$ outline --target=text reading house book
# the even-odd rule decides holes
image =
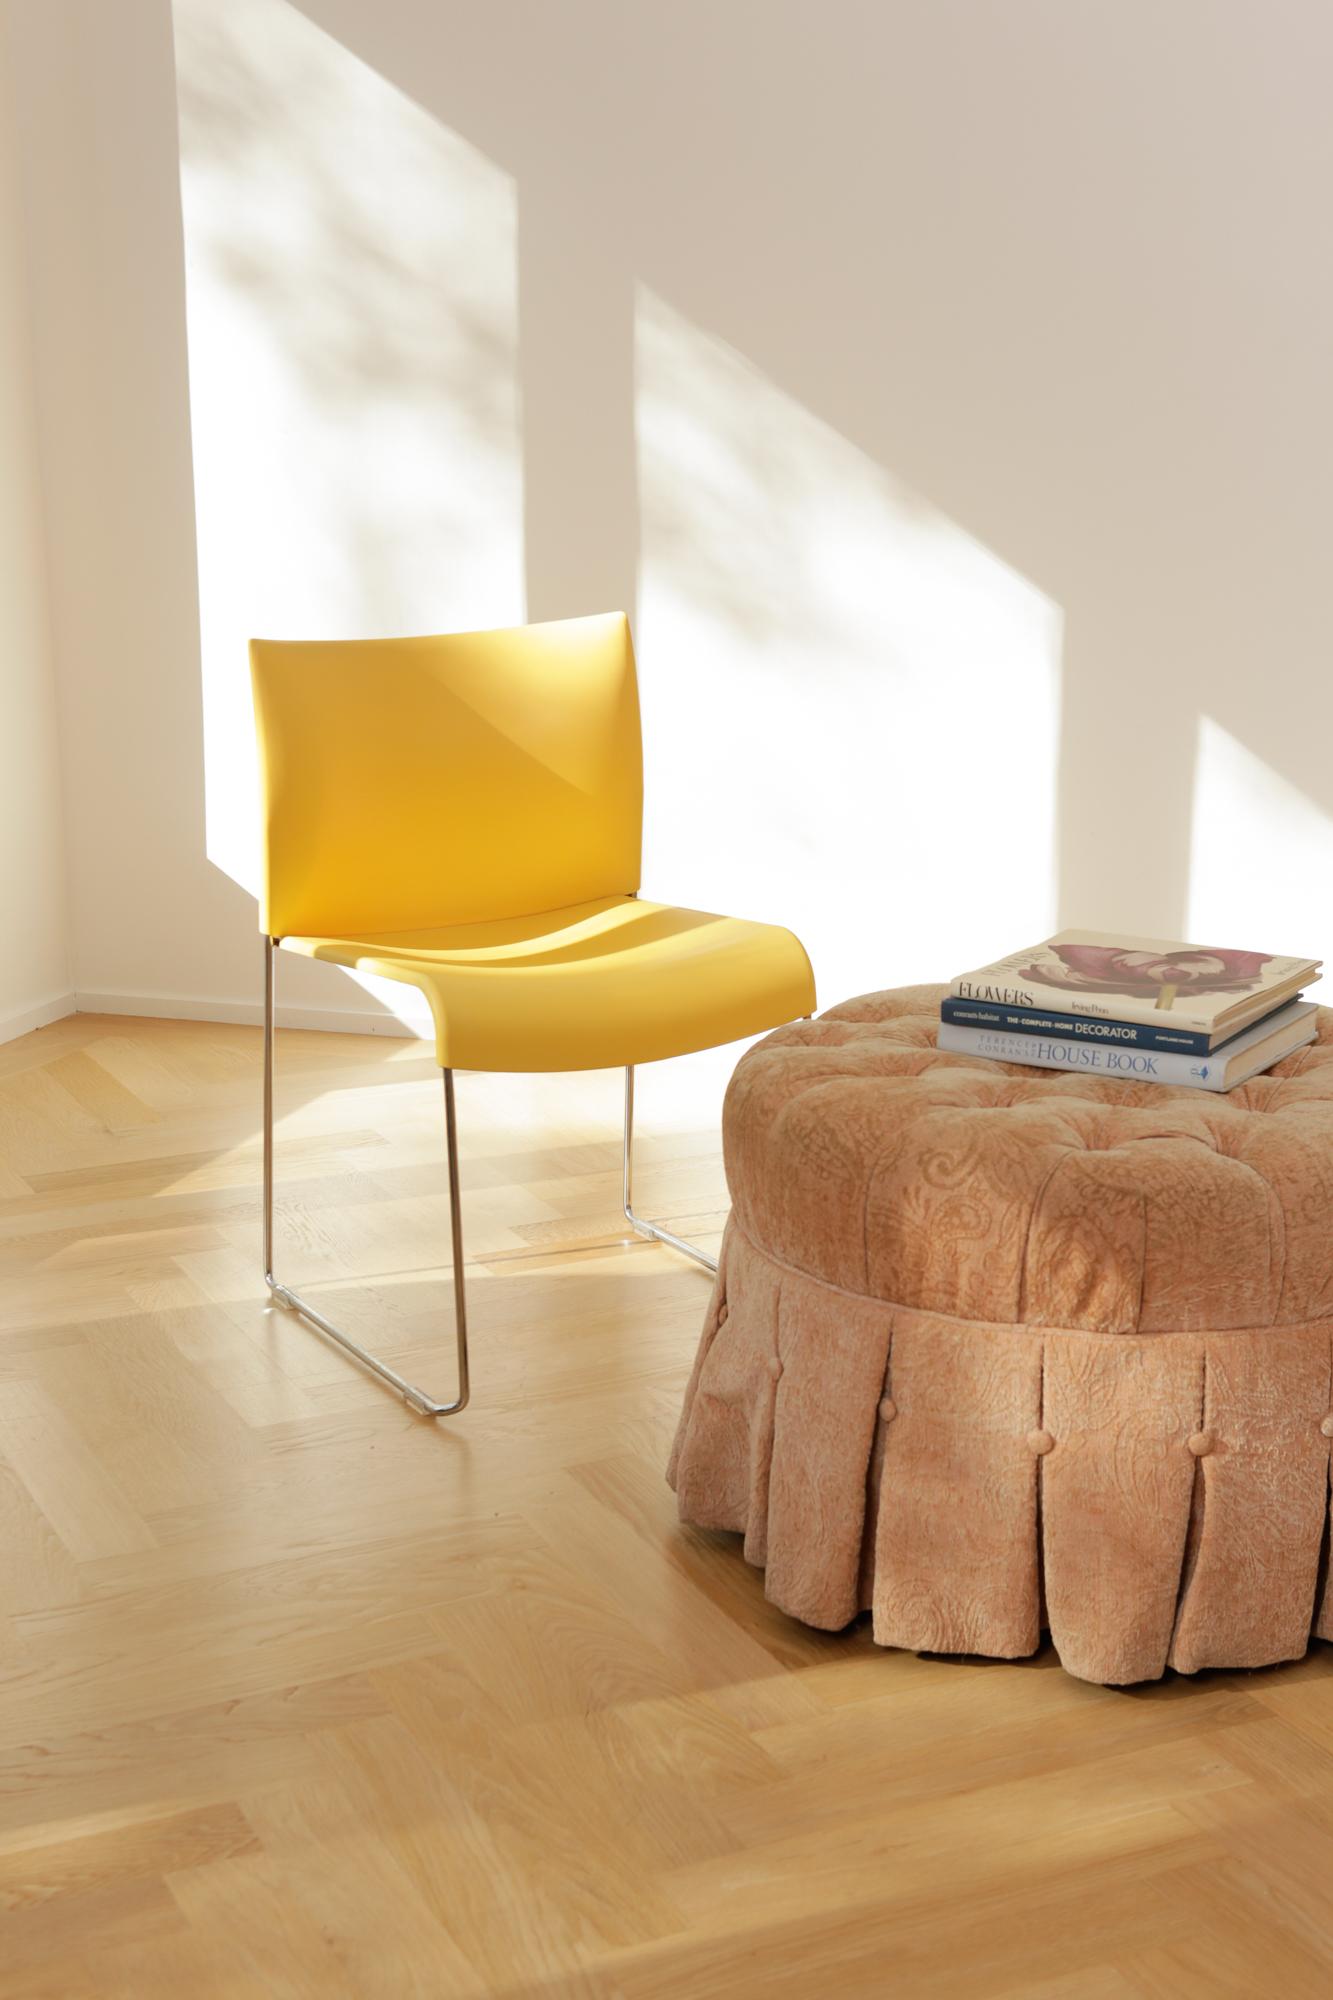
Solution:
[[[940,1047],[999,1060],[1227,1091],[1315,1038],[1316,1008],[1298,1004],[1300,990],[1319,976],[1318,960],[1068,930],[1040,944],[955,978],[941,1006]]]

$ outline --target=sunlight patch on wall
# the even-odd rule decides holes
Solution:
[[[637,412],[643,552],[638,633],[647,762],[646,893],[790,925],[811,951],[822,1007],[866,989],[939,978],[1045,935],[1054,924],[1056,771],[1060,692],[1061,612],[1037,589],[724,346],[643,290],[637,315]]]
[[[1186,936],[1192,941],[1333,959],[1326,885],[1333,875],[1333,817],[1211,718],[1200,717],[1196,749]]]
[[[257,883],[257,798],[246,648],[250,636],[346,637],[511,623],[523,617],[522,498],[516,358],[516,201],[511,179],[282,0],[175,0],[192,424],[198,537],[209,859],[252,892]],[[400,1013],[405,990],[374,981],[372,989]]]

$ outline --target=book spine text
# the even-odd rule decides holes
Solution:
[[[1206,1033],[1134,1022],[994,1005],[949,996],[941,1001],[941,1019],[962,1026],[1005,1032],[1043,1035],[1051,1038],[1201,1056],[1210,1054],[1210,1038]]]
[[[1220,1091],[1224,1086],[1225,1064],[1202,1057],[1151,1050],[1060,1040],[1044,1036],[1005,1032],[941,1022],[937,1046],[955,1053],[1141,1082],[1156,1082]]]
[[[1169,1016],[1168,1010],[1158,1007],[1156,998],[1123,994],[1110,995],[1067,989],[1059,989],[1037,982],[1008,983],[1002,976],[972,973],[955,977],[949,986],[950,997],[986,1005],[1075,1015],[1105,1020],[1134,1021],[1153,1026]],[[1175,1007],[1175,1017],[1187,1032],[1208,1032],[1208,1017],[1192,1013],[1187,997]]]

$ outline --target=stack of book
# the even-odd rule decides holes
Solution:
[[[1317,1007],[1301,1001],[1301,990],[1318,978],[1321,961],[1070,930],[955,979],[941,1005],[940,1048],[969,1055],[1122,1079],[1229,1091],[1315,1038]]]

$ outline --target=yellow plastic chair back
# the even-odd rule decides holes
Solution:
[[[251,641],[251,662],[260,759],[264,846],[260,925],[272,937],[414,930],[517,916],[638,891],[641,864],[642,758],[636,675],[628,619],[613,614],[457,635],[328,642]]]

